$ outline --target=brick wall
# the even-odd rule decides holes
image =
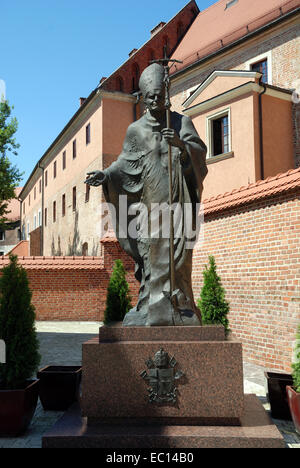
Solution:
[[[257,201],[235,209],[205,216],[204,233],[204,243],[201,249],[194,251],[194,263],[193,278],[195,297],[198,298],[203,284],[202,272],[210,254],[214,255],[222,283],[226,291],[226,297],[230,304],[230,327],[235,337],[243,343],[244,357],[248,360],[271,369],[289,372],[292,355],[292,348],[300,318],[300,272],[299,268],[300,246],[300,192],[298,187],[298,192],[281,195],[262,201]]]
[[[38,257],[34,258],[30,257],[20,258],[19,263],[26,269],[33,295],[32,302],[36,309],[36,320],[41,321],[53,320],[72,321],[102,321],[104,317],[107,289],[115,258],[122,259],[126,272],[126,278],[128,282],[133,306],[137,301],[139,286],[134,277],[134,264],[115,241],[105,243],[102,249],[107,262],[104,267],[103,258],[87,258],[81,262],[78,257]],[[0,268],[9,262],[3,256],[0,260]]]
[[[107,264],[103,265],[99,265],[99,268],[87,269],[74,268],[64,270],[53,267],[48,270],[36,270],[28,269],[28,275],[31,288],[33,292],[33,303],[36,308],[36,316],[37,320],[93,321],[102,321],[104,318],[104,313],[106,301],[107,288],[115,259],[122,259],[126,272],[126,278],[128,282],[133,305],[135,304],[137,298],[139,286],[134,277],[134,265],[126,254],[120,249],[118,242],[105,243],[104,250],[104,255],[107,260]]]
[[[40,270],[28,269],[27,271],[31,289],[33,293],[33,297],[32,301],[36,309],[36,320],[43,320],[100,321],[103,319],[103,313],[105,305],[105,286],[107,286],[109,277],[107,271],[102,268],[96,270],[76,269],[61,270],[61,269],[52,268],[48,270]]]

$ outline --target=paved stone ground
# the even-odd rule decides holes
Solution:
[[[81,365],[81,344],[97,335],[101,323],[91,322],[37,322],[37,328],[40,345],[40,352],[42,356],[41,367],[48,365]],[[0,448],[41,448],[41,438],[63,414],[63,412],[44,411],[39,401],[34,417],[30,426],[24,435],[17,438],[0,438]],[[245,393],[254,393],[259,397],[267,411],[269,411],[269,404],[266,397],[266,383],[264,375],[264,369],[244,361],[244,389]],[[273,420],[284,437],[287,448],[300,448],[300,436],[296,434],[293,423],[289,421]]]

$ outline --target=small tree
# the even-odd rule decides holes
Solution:
[[[0,337],[6,343],[6,364],[0,364],[0,379],[2,388],[14,389],[21,388],[26,380],[32,377],[37,369],[40,360],[40,356],[38,351],[39,345],[34,324],[35,320],[35,312],[34,307],[31,303],[32,294],[30,290],[26,270],[17,264],[17,256],[10,255],[10,264],[2,270],[3,273],[0,279]]]
[[[298,328],[297,338],[297,342],[295,352],[296,358],[296,362],[292,365],[293,373],[292,371],[293,381],[296,392],[300,393],[300,324]]]
[[[226,315],[229,313],[229,304],[225,299],[225,292],[223,286],[222,288],[221,280],[217,273],[216,268],[215,260],[213,256],[209,256],[209,269],[206,265],[203,274],[204,282],[200,297],[198,301],[198,306],[201,311],[203,325],[208,324],[223,324],[227,336],[229,332],[229,322]]]
[[[4,225],[7,219],[6,215],[10,212],[7,209],[9,201],[15,198],[15,189],[22,178],[22,175],[16,167],[12,165],[7,156],[7,152],[12,152],[12,154],[17,155],[17,150],[19,147],[15,140],[14,135],[17,131],[18,125],[16,118],[11,118],[11,113],[12,109],[9,105],[8,101],[4,100],[0,97],[0,225],[3,229]]]
[[[131,302],[131,298],[129,294],[129,286],[126,280],[126,273],[123,264],[121,260],[116,260],[114,266],[107,290],[106,307],[104,314],[104,323],[123,320],[125,315],[132,307]]]

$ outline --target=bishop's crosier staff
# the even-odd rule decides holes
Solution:
[[[170,255],[170,299],[173,306],[176,311],[177,307],[176,300],[174,295],[175,287],[175,271],[174,248],[174,214],[172,209],[173,197],[172,165],[172,150],[170,142],[168,148],[168,160],[169,182],[169,200],[170,232],[170,249],[169,247]],[[164,71],[165,95],[166,119],[166,127],[171,128],[170,110],[171,106],[170,100],[169,85],[170,80],[169,77],[169,69],[170,71],[169,63],[181,63],[183,62],[173,59],[169,59],[167,55],[166,45],[164,48],[164,57],[165,58],[151,61],[150,63],[159,63],[163,65]]]

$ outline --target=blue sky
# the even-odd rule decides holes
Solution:
[[[78,108],[79,104],[79,97],[87,97],[103,76],[108,76],[126,60],[130,51],[143,45],[150,37],[150,31],[161,21],[168,21],[187,4],[189,0],[117,0],[113,1],[91,0],[11,0],[0,3],[1,32],[0,55],[0,86],[3,79],[6,89],[6,97],[14,108],[13,114],[18,119],[19,127],[16,137],[20,147],[18,156],[10,158],[24,174],[21,186],[25,183],[35,165]],[[213,4],[217,0],[197,0],[198,7],[202,10]]]

